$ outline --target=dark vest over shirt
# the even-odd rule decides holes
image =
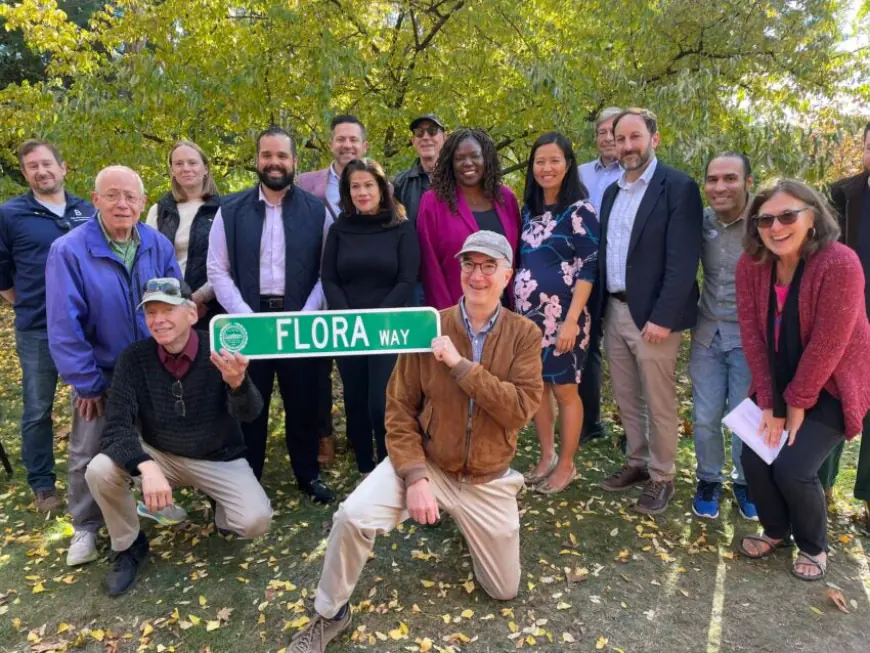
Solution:
[[[193,291],[197,290],[207,282],[207,259],[210,230],[215,216],[220,206],[220,196],[214,195],[204,201],[203,205],[199,208],[191,224],[186,269],[182,271],[186,283]],[[176,234],[180,223],[180,217],[175,199],[170,192],[164,195],[157,203],[157,229],[174,244]]]
[[[300,311],[318,280],[320,271],[325,207],[323,203],[314,196],[294,186],[285,195],[282,204],[282,218],[286,246],[284,306],[284,311]],[[265,204],[259,197],[259,186],[226,197],[222,200],[221,211],[224,224],[231,275],[244,301],[256,312],[260,304],[260,250],[265,214]]]

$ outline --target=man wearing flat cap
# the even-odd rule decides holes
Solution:
[[[264,401],[247,373],[248,360],[238,353],[210,352],[207,333],[192,329],[199,317],[188,288],[175,278],[153,278],[145,284],[141,305],[151,337],[128,346],[119,357],[108,396],[106,419],[99,452],[89,463],[85,476],[91,492],[104,516],[114,555],[106,586],[111,597],[131,590],[148,555],[148,540],[140,529],[136,505],[131,488],[131,478],[140,478],[145,506],[154,514],[173,504],[173,487],[195,487],[210,497],[215,508],[214,519],[217,529],[250,539],[264,534],[270,525],[272,513],[269,500],[245,457],[245,441],[238,421],[250,422],[258,417]]]
[[[441,335],[432,341],[432,353],[401,354],[387,390],[386,424],[388,456],[340,506],[333,520],[314,606],[316,615],[288,646],[288,653],[320,652],[351,624],[349,600],[377,536],[389,531],[409,517],[424,525],[438,521],[440,509],[448,512],[458,524],[470,549],[476,580],[489,595],[501,601],[516,597],[520,580],[519,519],[516,497],[524,482],[521,474],[511,469],[519,429],[527,424],[539,406],[543,390],[539,329],[529,320],[502,307],[500,299],[512,276],[512,249],[505,236],[482,230],[469,236],[459,254],[463,295],[459,304],[441,312]]]

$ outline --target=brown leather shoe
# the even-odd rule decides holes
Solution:
[[[319,443],[318,463],[321,465],[329,465],[333,463],[335,459],[335,435],[329,435],[320,438]]]
[[[34,503],[37,509],[41,512],[55,512],[60,510],[62,505],[60,497],[55,489],[49,490],[41,490],[34,493]]]
[[[635,511],[645,514],[650,515],[660,514],[666,510],[670,501],[674,494],[675,490],[673,481],[658,481],[650,480],[645,487],[640,498],[634,507]]]
[[[620,470],[605,479],[600,483],[600,487],[607,491],[613,492],[626,491],[637,485],[644,484],[650,480],[648,470],[625,464]]]

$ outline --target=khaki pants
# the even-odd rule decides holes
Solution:
[[[603,341],[609,363],[613,393],[618,406],[628,445],[628,461],[631,466],[649,469],[650,477],[655,481],[670,481],[674,479],[678,437],[678,422],[675,369],[682,334],[678,332],[672,333],[662,343],[652,344],[645,342],[632,318],[627,304],[611,297],[608,304],[605,320]]]
[[[226,462],[192,459],[161,452],[143,443],[143,449],[157,463],[172,487],[194,487],[209,495],[217,503],[215,520],[219,528],[228,529],[245,538],[259,537],[267,531],[271,522],[272,511],[269,500],[246,460],[242,458]],[[92,495],[103,513],[114,551],[123,551],[130,547],[140,531],[138,515],[131,485],[131,477],[126,470],[116,465],[112,459],[102,453],[95,456],[88,466],[85,476]]]
[[[496,600],[509,600],[517,595],[520,578],[519,539],[519,518],[516,496],[523,484],[523,476],[514,470],[488,483],[477,485],[463,484],[448,477],[436,467],[427,462],[426,468],[430,486],[441,510],[450,514],[460,527],[471,553],[475,575],[482,588]],[[375,536],[388,532],[408,518],[405,502],[405,490],[388,457],[377,466],[368,478],[344,501],[335,514],[326,549],[322,576],[317,590],[315,609],[322,616],[332,619],[350,598],[374,544]]]

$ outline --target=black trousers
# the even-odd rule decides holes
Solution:
[[[786,445],[771,465],[767,465],[750,447],[744,445],[741,456],[751,499],[755,504],[765,533],[770,537],[780,539],[792,535],[800,550],[814,556],[827,550],[827,517],[826,502],[822,486],[818,476],[819,468],[833,449],[845,439],[843,434],[834,429],[819,423],[805,420],[796,437],[793,446]]]
[[[327,437],[333,435],[332,408],[333,408],[332,381],[333,359],[329,358],[318,358],[317,394],[316,400],[317,404],[317,429],[319,437]]]
[[[337,359],[344,390],[345,409],[347,420],[347,437],[354,450],[359,473],[370,473],[378,463],[387,457],[385,441],[385,417],[386,389],[398,356],[391,354],[380,354],[363,356],[345,356]],[[372,444],[373,436],[375,444],[374,458]]]
[[[590,309],[591,321],[590,340],[579,386],[579,392],[584,410],[584,417],[581,434],[601,432],[601,401],[602,359],[600,346],[602,338],[602,308],[597,284],[593,289],[588,305]]]
[[[264,408],[255,421],[241,424],[247,448],[247,459],[258,479],[262,477],[265,460],[268,429],[269,408],[275,376],[277,376],[279,389],[284,405],[286,446],[297,482],[303,486],[320,476],[317,459],[319,446],[316,394],[317,385],[311,381],[318,375],[318,365],[322,365],[322,360],[314,358],[252,360],[247,371],[264,400]]]

